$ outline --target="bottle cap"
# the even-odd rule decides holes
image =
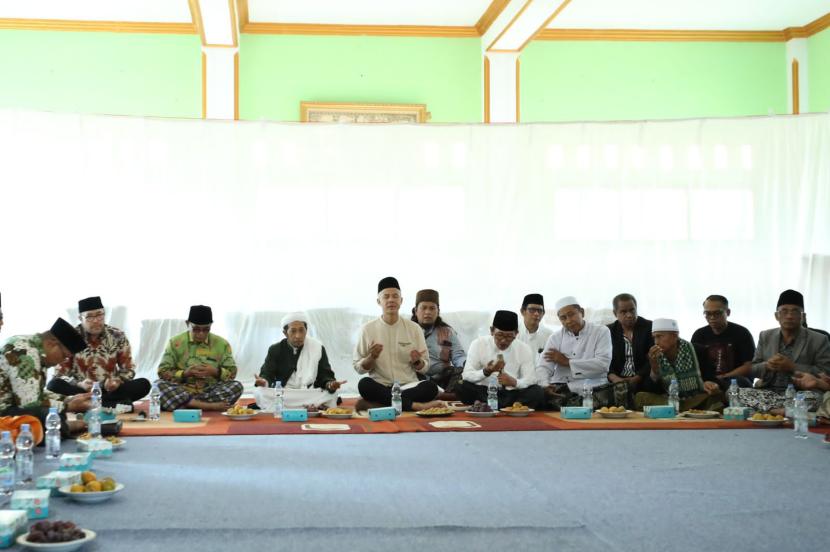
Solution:
[[[2,434],[0,434],[0,438],[5,439],[3,440],[9,439],[11,438],[11,434],[10,431],[2,431]]]
[[[49,410],[49,414],[55,413],[56,415],[57,413],[57,407],[50,407]]]
[[[24,432],[29,432],[30,430],[30,424],[21,424],[21,433]]]

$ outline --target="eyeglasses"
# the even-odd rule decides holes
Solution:
[[[84,320],[99,320],[104,318],[105,317],[105,313],[101,312],[97,313],[93,313],[83,315]]]
[[[534,314],[542,314],[546,311],[542,308],[534,307],[527,307],[526,310],[531,313]]]
[[[723,310],[717,310],[713,311],[703,311],[703,314],[705,318],[715,318],[720,317],[726,312]]]
[[[511,340],[516,338],[516,333],[514,332],[509,332],[509,333],[497,331],[492,335],[497,339],[504,340]]]
[[[197,326],[191,325],[190,330],[194,333],[209,333],[211,326]]]
[[[802,311],[801,309],[797,308],[782,308],[777,311],[779,315],[785,316],[792,315],[801,315]]]

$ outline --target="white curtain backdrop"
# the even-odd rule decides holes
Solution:
[[[270,344],[281,338],[279,320],[284,312],[305,309],[311,314],[311,333],[324,341],[338,377],[356,383],[350,355],[360,325],[380,312],[375,302],[376,281],[389,274],[400,278],[407,313],[419,288],[439,289],[443,316],[460,332],[464,345],[486,331],[494,309],[518,309],[525,293],[543,292],[549,308],[560,295],[577,295],[594,320],[608,320],[611,297],[623,291],[636,295],[643,316],[678,318],[684,338],[704,324],[701,303],[706,295],[719,292],[730,299],[733,321],[749,327],[753,334],[775,325],[773,314],[778,293],[789,286],[805,293],[811,326],[830,328],[830,115],[821,115],[659,122],[511,125],[366,126],[177,120],[0,111],[0,211],[2,215],[0,281],[6,325],[2,337],[45,330],[58,315],[76,322],[77,299],[101,294],[114,324],[128,331],[142,376],[152,378],[167,337],[181,330],[190,304],[211,304],[216,322],[213,329],[233,344],[242,382],[250,386]],[[547,324],[558,325],[548,311]]]

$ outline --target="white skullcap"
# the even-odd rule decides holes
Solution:
[[[557,312],[563,308],[570,305],[579,305],[578,300],[573,296],[565,296],[556,301],[555,306],[555,311]]]
[[[293,322],[303,322],[308,326],[308,318],[305,313],[300,311],[301,312],[294,312],[286,314],[281,320],[280,328],[284,328],[288,325]]]
[[[652,323],[652,332],[679,332],[679,328],[676,320],[665,318],[657,318]]]

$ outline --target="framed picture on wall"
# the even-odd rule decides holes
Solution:
[[[349,123],[423,123],[429,121],[430,115],[425,104],[391,104],[369,103],[344,103],[308,102],[302,101],[300,107],[300,122]]]

